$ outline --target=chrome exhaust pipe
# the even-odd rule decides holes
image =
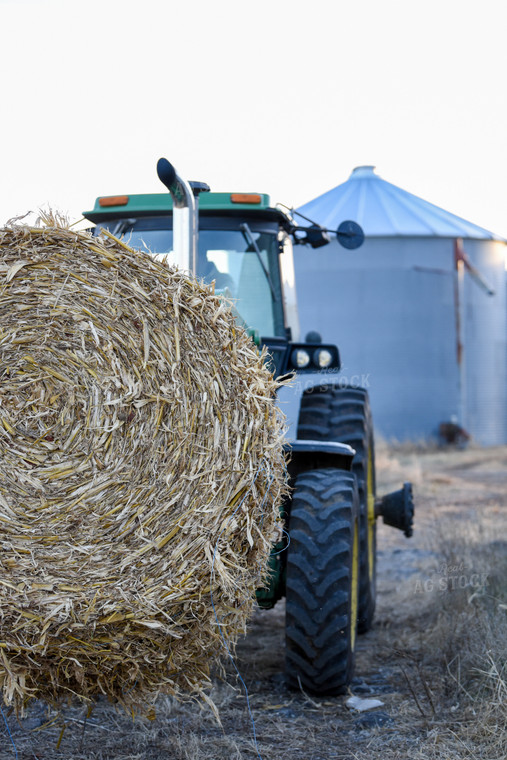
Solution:
[[[177,173],[173,165],[166,158],[159,158],[157,165],[157,173],[159,178],[169,191],[173,202],[173,247],[175,255],[175,262],[178,267],[191,273],[195,276],[197,271],[198,229],[197,206],[195,197],[189,183],[182,179]]]

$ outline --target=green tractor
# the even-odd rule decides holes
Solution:
[[[380,500],[376,498],[373,426],[367,390],[341,382],[339,348],[323,343],[319,335],[312,332],[300,340],[292,250],[294,244],[316,248],[329,242],[329,232],[314,224],[299,226],[291,214],[271,205],[267,195],[251,193],[210,193],[207,184],[185,182],[166,159],[160,159],[156,170],[171,194],[127,195],[97,198],[94,209],[83,215],[95,224],[94,235],[105,229],[137,248],[180,267],[213,284],[216,292],[233,301],[238,322],[248,330],[258,345],[267,347],[271,369],[277,376],[294,375],[292,383],[279,388],[278,401],[288,421],[287,443],[291,497],[281,508],[289,540],[272,550],[269,584],[257,592],[258,605],[268,609],[286,597],[286,679],[288,686],[320,695],[339,693],[352,680],[356,634],[370,629],[375,609],[376,565],[376,517],[412,535],[413,505],[410,484]],[[361,228],[351,222],[343,222],[336,234],[347,249],[357,247],[363,240]]]

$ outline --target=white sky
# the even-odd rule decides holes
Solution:
[[[506,179],[507,175],[507,3],[503,0],[242,0],[80,0],[0,0],[0,63],[2,94],[0,157],[0,224],[12,216],[49,205],[78,219],[82,210],[91,208],[97,195],[164,191],[154,171],[158,157],[167,156],[184,178],[207,181],[212,189],[269,192],[274,200],[298,206],[346,180],[354,166],[373,163],[383,178],[499,234],[507,235]]]

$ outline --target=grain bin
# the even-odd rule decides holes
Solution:
[[[344,376],[350,381],[369,388],[378,432],[388,439],[415,440],[435,438],[441,423],[456,420],[483,446],[507,443],[507,378],[505,265],[507,241],[383,180],[371,165],[355,168],[348,181],[299,208],[301,213],[331,230],[346,217],[362,225],[367,239],[359,250],[345,253],[335,241],[310,256],[295,249],[295,264],[302,333],[317,329],[325,341],[336,342],[341,350]]]

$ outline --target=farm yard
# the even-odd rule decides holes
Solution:
[[[411,540],[378,524],[378,607],[372,630],[358,639],[356,674],[349,693],[339,697],[318,699],[302,692],[289,692],[284,686],[284,610],[281,602],[271,611],[256,611],[247,634],[238,645],[235,662],[248,691],[250,712],[242,685],[231,662],[225,660],[225,673],[216,673],[211,696],[218,712],[220,724],[208,704],[182,703],[161,697],[151,718],[134,718],[105,700],[88,713],[81,707],[68,707],[60,715],[40,702],[32,703],[20,720],[4,706],[0,726],[0,760],[57,760],[145,760],[162,757],[172,760],[286,760],[370,760],[503,760],[507,755],[507,514],[507,448],[450,450],[377,446],[378,489],[381,494],[398,486],[401,479],[413,481],[416,504],[415,533]],[[345,705],[351,694],[363,700],[374,698],[383,704],[360,712]]]
[[[497,3],[270,3],[267,15],[260,4],[91,1],[75,7],[63,0],[0,0],[3,68],[8,104],[2,124],[0,214],[0,760],[507,760],[507,219],[505,205],[507,100],[504,87],[506,5]]]

